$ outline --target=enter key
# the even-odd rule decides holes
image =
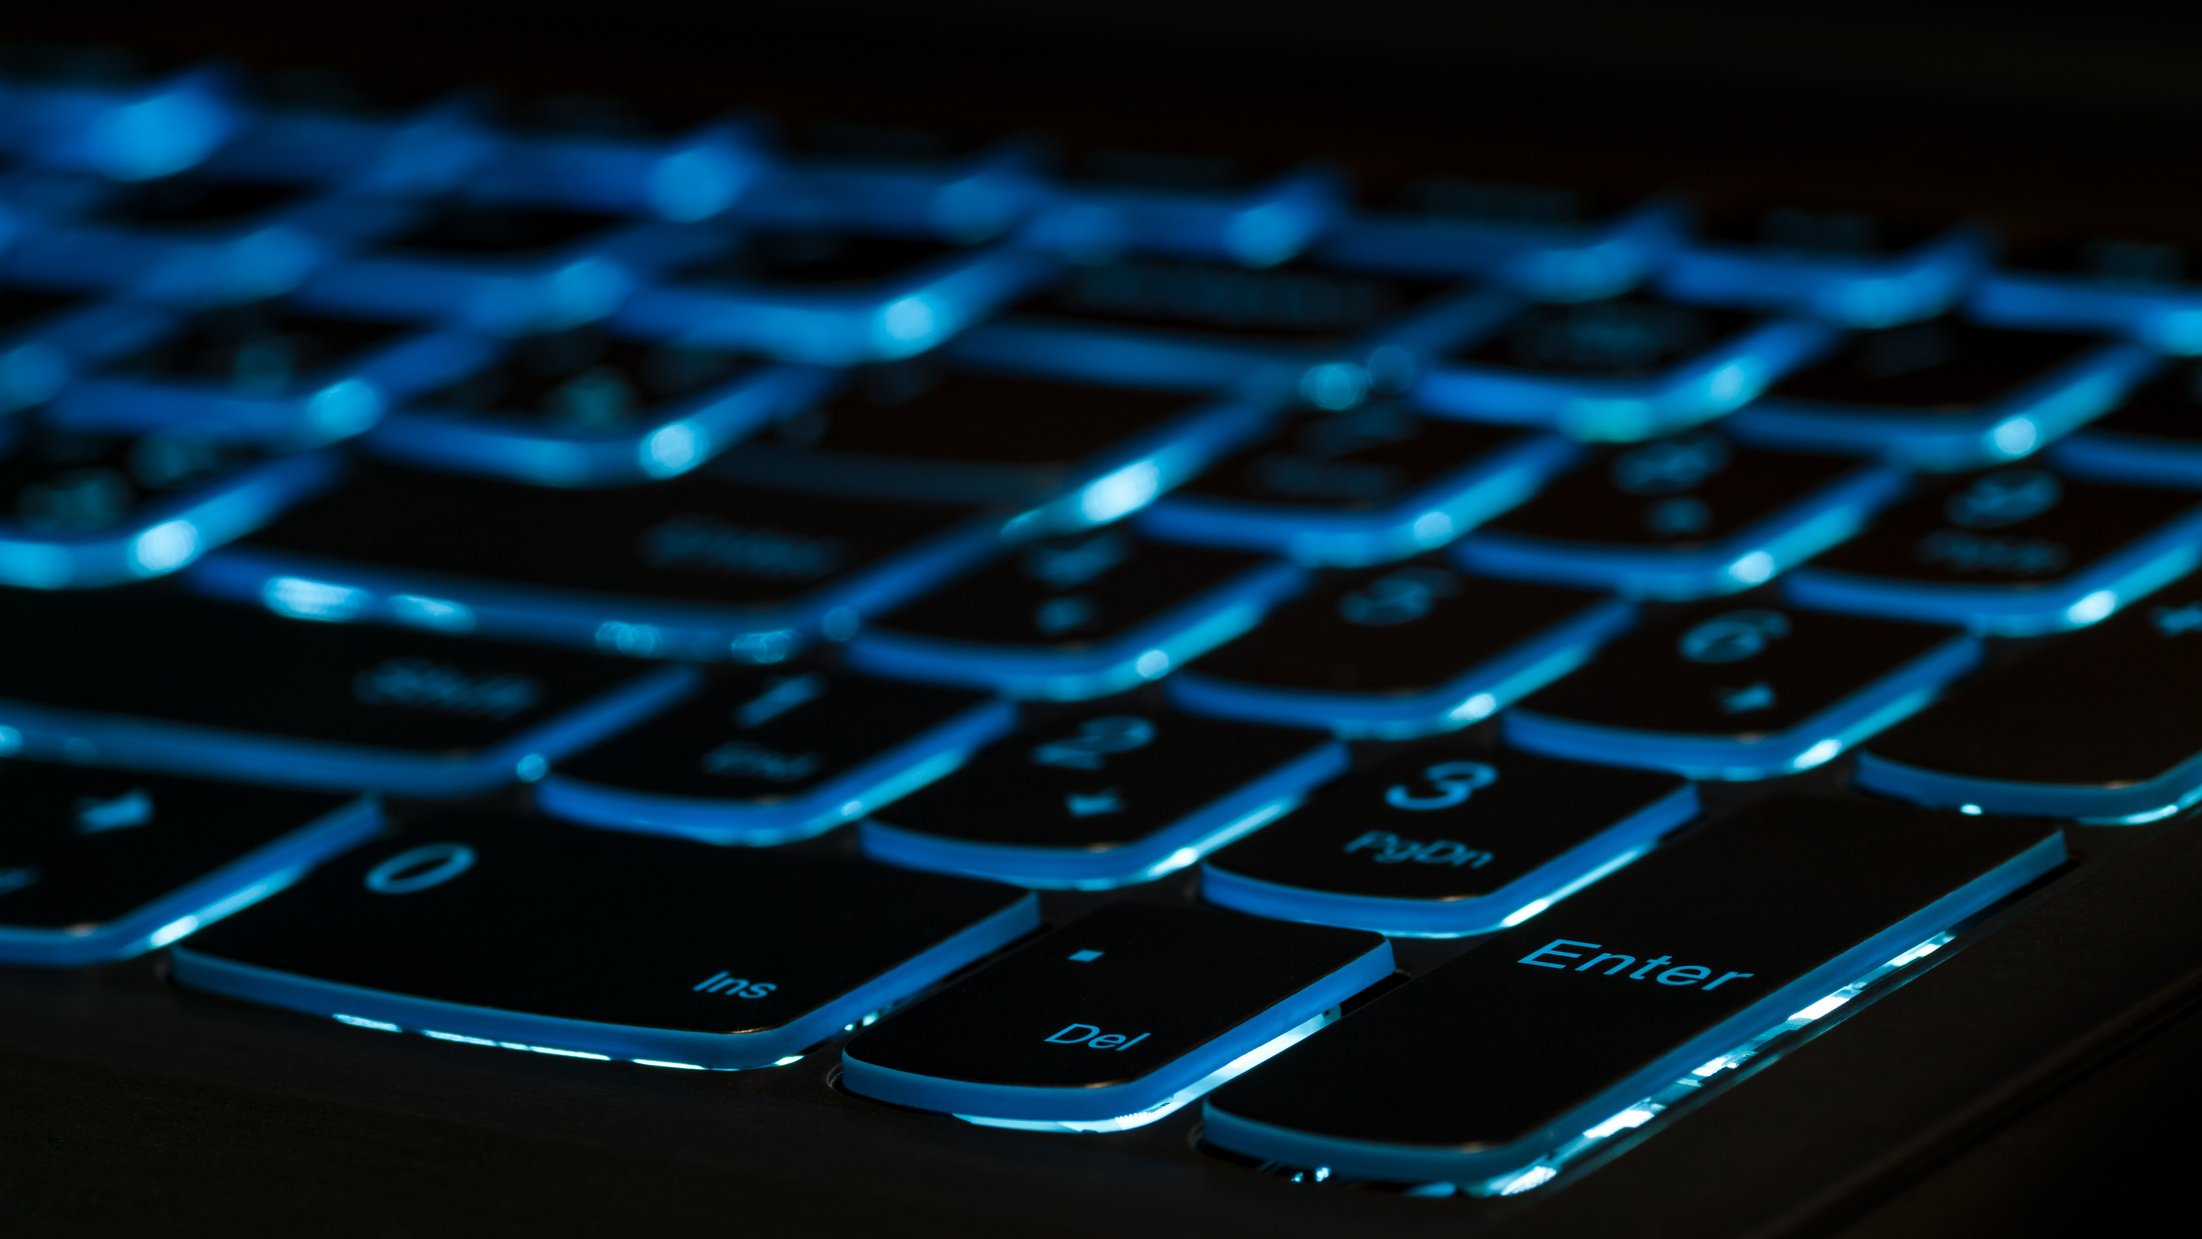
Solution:
[[[1769,800],[1686,835],[1569,900],[1381,997],[1317,1038],[1221,1089],[1207,1102],[1206,1139],[1244,1155],[1363,1178],[1407,1182],[1477,1182],[1521,1170],[1639,1102],[2056,868],[2066,853],[2054,827],[1829,799]]]
[[[843,1083],[857,1094],[995,1125],[1057,1130],[1120,1130],[1160,1117],[1329,1022],[1337,1005],[1389,975],[1394,965],[1387,940],[1371,933],[1274,922],[1204,908],[1111,904],[1033,943],[856,1037],[844,1050]]]

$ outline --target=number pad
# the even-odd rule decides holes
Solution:
[[[865,679],[800,667],[723,672],[696,696],[658,717],[560,763],[539,788],[539,805],[550,813],[597,825],[687,837],[715,843],[774,844],[812,835],[862,815],[942,775],[1012,724],[1015,711],[1003,702],[965,691]]]
[[[10,827],[0,842],[0,962],[72,967],[118,959],[173,942],[297,876],[302,869],[369,837],[380,818],[372,803],[344,796],[208,782],[197,779],[10,761],[0,766],[0,791],[9,803]]]
[[[2032,465],[1933,481],[1883,512],[1865,533],[1791,575],[1790,592],[1805,605],[1963,625],[1988,634],[2027,635],[2095,622],[2129,599],[2194,564],[2193,538],[2202,528],[2202,510],[2191,492],[2090,482]]]
[[[1203,894],[1212,902],[1259,915],[1414,936],[1456,936],[1489,932],[1521,922],[1582,885],[1626,863],[1694,814],[1697,801],[1689,783],[1667,774],[1581,765],[1514,751],[1492,753],[1448,739],[1410,746],[1377,766],[1335,780],[1278,822],[1208,858],[1202,870]]]
[[[1870,743],[1859,757],[1858,780],[1867,788],[1938,807],[2106,822],[2143,822],[2169,816],[2202,796],[2202,724],[2192,706],[2202,692],[2202,583],[2188,579],[2139,600],[2094,628],[2030,641],[2031,654],[1957,688],[1949,697]]]
[[[1426,418],[1401,403],[1383,402],[1339,412],[1304,411],[1293,416],[1271,439],[1227,457],[1160,501],[1144,519],[1149,528],[1172,539],[1277,551],[1302,562],[1355,565],[1393,560],[1438,546],[1524,499],[1573,453],[1559,440],[1526,436],[1495,428]]]
[[[1978,642],[1949,628],[1792,609],[1764,595],[1748,595],[1674,611],[1612,643],[1582,672],[1530,698],[1505,718],[1507,737],[1524,748],[1577,760],[1671,770],[1696,779],[1752,779],[1780,776],[1825,764],[1851,745],[1921,707],[1943,685],[1977,660]]]
[[[1343,746],[1321,734],[1223,721],[1155,709],[1139,698],[1037,715],[1024,730],[979,754],[964,770],[864,822],[860,836],[867,854],[898,864],[996,878],[1030,886],[1096,889],[1148,881],[1191,865],[1208,852],[1276,817],[1310,787],[1344,769]]]
[[[850,650],[856,664],[883,673],[992,687],[1018,697],[1070,700],[1106,695],[1152,680],[1252,627],[1269,607],[1303,583],[1300,570],[1247,553],[1153,542],[1119,526],[1030,544],[884,617],[861,633]]]
[[[172,957],[174,979],[183,986],[390,1032],[419,1033],[451,1046],[510,1049],[566,1058],[692,1068],[753,1068],[792,1062],[817,1043],[924,989],[1038,927],[1033,896],[1007,888],[826,857],[628,837],[501,813],[453,810],[416,819],[405,836],[363,849],[313,874],[298,886],[203,932]]]
[[[1384,569],[1326,573],[1305,595],[1279,608],[1258,631],[1207,656],[1167,682],[1175,699],[1189,708],[1219,715],[1328,728],[1342,735],[1393,738],[1457,729],[1494,713],[1511,700],[1569,671],[1628,620],[1628,605],[1603,595],[1565,587],[1471,576],[1438,560],[1426,558]]]
[[[1518,509],[1502,515],[1464,541],[1458,554],[1465,565],[1492,573],[1615,588],[1640,597],[1683,598],[1735,592],[1761,583],[1855,532],[1873,509],[1895,495],[1901,482],[1889,471],[1863,469],[1841,458],[1765,451],[1738,444],[1712,431],[1698,431],[1621,448],[1604,449],[1579,469],[1563,475]]]

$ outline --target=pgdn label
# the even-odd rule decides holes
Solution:
[[[530,677],[498,672],[472,673],[421,657],[391,659],[360,673],[354,680],[354,696],[367,705],[410,707],[463,716],[508,720],[536,705],[541,699],[540,685]]]
[[[1388,831],[1370,831],[1349,842],[1343,849],[1349,855],[1362,855],[1381,864],[1413,863],[1472,868],[1483,868],[1495,858],[1491,852],[1472,848],[1459,841],[1447,839],[1421,841],[1405,838]]]

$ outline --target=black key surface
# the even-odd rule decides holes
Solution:
[[[1119,526],[1031,543],[884,615],[859,636],[855,656],[861,664],[885,671],[950,682],[991,684],[1019,696],[1072,699],[1120,690],[1157,677],[1252,624],[1264,608],[1301,579],[1297,569],[1251,553],[1154,541]]]
[[[700,262],[675,267],[663,274],[666,282],[687,286],[716,286],[858,290],[909,279],[945,260],[971,253],[971,248],[928,239],[831,232],[815,229],[761,228],[741,232],[727,247]]]
[[[217,385],[240,397],[275,397],[311,394],[316,386],[345,376],[347,370],[416,330],[402,324],[313,313],[275,304],[262,302],[196,311],[182,320],[178,329],[104,367],[102,372],[155,381],[178,380]]]
[[[1373,935],[1312,926],[1276,924],[1207,909],[1117,903],[1087,915],[862,1033],[843,1050],[843,1082],[854,1092],[905,1105],[983,1118],[1093,1125],[1092,1131],[1133,1126],[1183,1102],[1182,1092],[1233,1060],[1323,1016],[1328,1009],[1391,972],[1389,944]]]
[[[377,254],[398,253],[412,256],[461,260],[511,260],[548,257],[567,253],[586,242],[604,237],[624,221],[611,214],[574,209],[459,203],[446,203],[413,226],[388,238],[377,248]]]
[[[1344,754],[1338,742],[1313,732],[1223,721],[1156,709],[1140,701],[1118,700],[1038,715],[1020,732],[980,752],[964,769],[867,820],[861,832],[867,853],[899,864],[980,875],[1045,887],[1107,887],[1148,880],[1187,866],[1207,851],[1271,818],[1312,785],[1344,769]]]
[[[360,840],[375,829],[379,817],[371,803],[347,796],[31,762],[0,762],[0,796],[8,805],[8,826],[0,835],[0,962],[67,966],[120,958],[179,939],[242,900],[249,900],[335,850]]]
[[[1493,931],[1531,917],[1566,891],[1639,853],[1696,812],[1696,797],[1684,780],[1662,773],[1588,766],[1510,750],[1496,753],[1451,739],[1406,747],[1387,761],[1328,783],[1289,815],[1208,858],[1203,869],[1203,892],[1210,901],[1254,914],[1417,936],[1454,936]]]
[[[18,531],[62,540],[116,530],[155,511],[167,511],[269,457],[253,446],[184,430],[154,433],[133,438],[29,427],[0,459],[0,510]]]
[[[1699,213],[1693,232],[1702,239],[1734,245],[1760,246],[1770,260],[1800,257],[1855,259],[1901,255],[1948,231],[1948,225],[1860,210],[1807,205],[1764,208],[1717,208]]]
[[[223,180],[187,175],[136,181],[105,197],[87,217],[90,222],[164,232],[236,230],[265,220],[283,208],[307,200],[295,190],[280,185]]]
[[[909,504],[857,496],[823,496],[740,485],[697,474],[625,487],[554,489],[453,474],[362,465],[336,492],[296,509],[213,563],[209,587],[258,595],[272,576],[296,575],[348,584],[347,577],[399,582],[407,591],[470,606],[484,631],[493,625],[554,639],[647,653],[681,650],[705,657],[757,649],[763,658],[784,654],[789,632],[849,622],[836,612],[915,588],[931,578],[921,572],[886,576],[889,567],[929,565],[940,575],[991,545],[995,532],[974,523],[974,509],[955,503]]]
[[[2109,613],[2117,592],[2182,561],[2197,511],[2197,496],[2191,491],[2083,480],[2033,465],[1931,480],[1880,513],[1865,532],[1828,552],[1791,578],[1796,597],[1815,605],[1965,623],[1983,631],[2022,635],[2088,622]]]
[[[1853,802],[1789,798],[1766,802],[1689,834],[1525,924],[1401,987],[1213,1095],[1208,1105],[1207,1139],[1240,1153],[1396,1182],[1461,1181],[1519,1172],[1540,1157],[1997,900],[2063,861],[2060,835],[2007,820],[1959,818]]]
[[[1670,301],[1645,294],[1630,294],[1596,301],[1532,304],[1490,333],[1451,354],[1451,359],[1471,365],[1544,374],[1618,379],[1655,377],[1740,336],[1765,320],[1747,312]]]
[[[1752,594],[1672,611],[1611,642],[1580,672],[1530,698],[1506,717],[1508,737],[1528,748],[1580,760],[1662,768],[1701,778],[1755,778],[1781,775],[1823,764],[1861,737],[1918,708],[1934,688],[1972,665],[1978,643],[1951,628],[1795,608],[1763,595]]]
[[[758,369],[759,362],[742,354],[622,337],[593,326],[525,335],[513,340],[494,362],[450,384],[412,398],[411,405],[428,412],[487,413],[578,433],[623,431],[658,419],[669,404]]]
[[[716,673],[699,694],[658,716],[559,763],[538,794],[548,812],[602,825],[730,843],[771,844],[812,834],[861,815],[938,773],[1012,724],[1014,710],[988,696],[961,690],[873,679],[797,666]]]
[[[1419,308],[1453,287],[1442,282],[1328,269],[1301,259],[1257,270],[1230,264],[1158,259],[1125,260],[1072,269],[1054,286],[1015,305],[1011,317],[1074,324],[1086,323],[1310,346],[1338,345],[1355,341]]]
[[[2013,247],[1998,264],[2024,271],[2077,276],[2103,285],[2144,289],[2173,287],[2194,282],[2202,273],[2192,249],[2159,240],[2068,235],[2048,238]]]
[[[252,781],[440,795],[468,794],[540,774],[548,760],[661,706],[692,678],[688,670],[509,643],[363,625],[307,623],[147,587],[63,593],[0,590],[0,621],[21,650],[38,652],[0,666],[0,720],[26,753]]]
[[[712,472],[734,479],[754,478],[857,493],[1016,499],[1051,493],[1075,481],[1086,467],[1146,440],[1199,407],[1187,394],[964,371],[947,372],[922,363],[861,369],[838,395],[761,431],[714,464]]]
[[[1277,608],[1256,631],[1204,657],[1168,682],[1181,702],[1199,710],[1338,728],[1343,734],[1406,735],[1461,726],[1487,715],[1532,685],[1512,682],[1516,672],[1534,671],[1546,656],[1591,644],[1625,620],[1625,606],[1604,595],[1574,588],[1472,575],[1427,556],[1392,568],[1322,574],[1303,595]],[[1568,669],[1556,664],[1536,684]]]
[[[1765,580],[1799,554],[1819,549],[1820,537],[1803,547],[1778,546],[1776,539],[1832,507],[1857,508],[1864,500],[1834,489],[1861,474],[1856,462],[1827,456],[1769,451],[1741,445],[1718,433],[1698,431],[1625,447],[1603,448],[1578,468],[1550,481],[1534,498],[1474,531],[1462,548],[1468,563],[1494,571],[1616,585],[1660,597],[1723,592]],[[1766,560],[1738,577],[1739,558],[1763,550]]]
[[[1991,812],[2123,821],[2154,820],[2193,800],[2202,781],[2202,675],[2202,585],[2189,579],[2134,602],[2108,620],[2077,632],[2029,639],[2032,654],[1956,688],[1949,697],[1873,741],[1860,758],[1859,781],[1873,789],[1945,807],[1969,806]]]
[[[1945,317],[1890,327],[1853,332],[1830,354],[1789,374],[1770,388],[1768,399],[1903,409],[1909,412],[1966,415],[2104,344],[2102,337],[2080,333],[1997,328]]]
[[[447,1040],[587,1058],[615,1058],[704,1067],[773,1066],[1037,927],[1033,897],[1012,889],[836,859],[622,836],[485,811],[452,811],[416,821],[405,836],[354,853],[285,892],[200,934],[174,957],[175,980],[184,985],[315,1014],[436,1035]]]

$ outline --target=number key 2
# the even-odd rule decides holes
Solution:
[[[907,866],[991,877],[1039,887],[1103,888],[1156,879],[1277,817],[1310,787],[1344,769],[1343,746],[1313,732],[1220,721],[1154,709],[1135,700],[1120,700],[1053,714],[983,752],[956,776],[908,798],[862,825],[863,848],[874,857]]]
[[[1626,863],[1697,811],[1693,786],[1668,774],[1586,766],[1515,751],[1487,753],[1450,740],[1414,746],[1374,768],[1338,779],[1283,819],[1206,860],[1202,892],[1212,902],[1255,914],[1412,936],[1458,936],[1492,931],[1522,922],[1572,891]]]

